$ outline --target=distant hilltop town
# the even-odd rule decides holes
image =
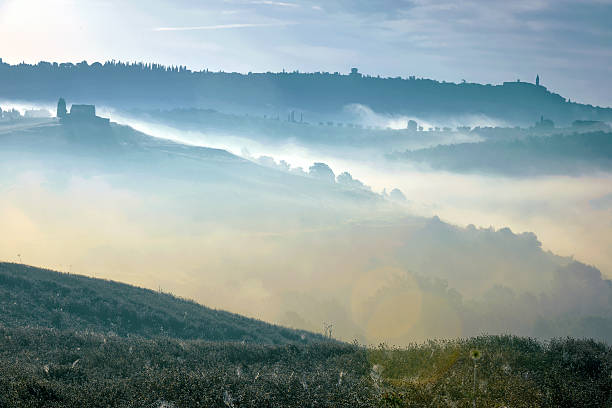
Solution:
[[[88,63],[84,61],[79,63],[40,62],[34,65],[24,64],[12,65],[0,62],[0,100],[18,100],[57,101],[57,94],[73,100],[91,99],[119,109],[167,109],[177,107],[209,108],[262,115],[287,117],[288,111],[305,112],[311,121],[325,121],[343,112],[347,106],[362,105],[378,113],[398,116],[402,115],[432,119],[439,117],[460,117],[466,115],[486,116],[512,125],[527,126],[540,119],[541,115],[562,126],[569,126],[575,120],[612,121],[612,109],[578,103],[553,92],[547,88],[543,75],[534,74],[531,81],[516,80],[495,85],[462,81],[458,83],[415,77],[384,77],[362,73],[355,67],[345,74],[337,72],[281,72],[243,73],[204,70],[192,71],[183,66],[178,67],[147,63],[128,63],[113,61]],[[301,118],[297,116],[289,119],[297,122]]]
[[[79,104],[73,104],[68,112],[64,98],[59,98],[57,105],[57,116],[60,120],[61,123],[66,124],[77,123],[82,124],[86,123],[100,125],[109,125],[111,119],[107,118],[103,118],[96,115],[95,105]]]

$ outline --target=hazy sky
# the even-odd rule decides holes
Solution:
[[[612,0],[520,0],[510,1],[470,0],[461,2],[454,0],[205,0],[132,0],[0,0],[0,34],[3,44],[0,57],[9,62],[104,60],[108,59],[137,60],[185,65],[190,68],[248,72],[289,70],[346,72],[354,65],[366,73],[394,76],[414,75],[450,81],[467,81],[494,83],[517,79],[533,81],[537,72],[546,87],[574,100],[612,107]]]

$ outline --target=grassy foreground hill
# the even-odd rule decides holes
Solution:
[[[199,339],[213,341],[243,341],[251,343],[281,344],[288,343],[309,343],[323,340],[322,336],[303,331],[293,330],[223,311],[208,308],[191,301],[178,298],[172,295],[110,281],[63,273],[12,263],[0,263],[0,324],[9,327],[35,327],[97,332],[106,334],[110,332],[120,336],[156,337],[161,336],[183,339]]]
[[[168,295],[113,282],[59,273],[21,265],[0,262],[0,407],[409,407],[591,407],[610,407],[612,403],[612,348],[607,344],[590,340],[561,339],[545,342],[512,336],[487,336],[453,341],[432,341],[403,348],[391,348],[385,345],[374,348],[329,341],[313,334],[286,329],[225,312],[220,312]],[[192,318],[181,321],[186,311]]]
[[[136,337],[129,338],[82,332],[27,328],[6,328],[0,325],[0,407],[11,407],[280,407],[466,407],[532,407],[610,407],[612,402],[612,350],[608,345],[587,340],[559,340],[544,344],[534,340],[507,336],[484,336],[472,339],[429,343],[396,349],[383,346],[373,349],[333,342],[301,345],[265,345],[164,338],[145,339]],[[470,357],[474,350],[480,351],[480,358],[475,361]]]

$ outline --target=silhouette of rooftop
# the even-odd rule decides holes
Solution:
[[[65,124],[78,122],[79,123],[102,124],[102,125],[110,123],[110,119],[97,116],[96,115],[95,105],[87,104],[73,104],[70,109],[70,113],[66,113],[65,101],[62,97],[58,101],[57,115],[61,122]]]

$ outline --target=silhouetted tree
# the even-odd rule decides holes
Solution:
[[[335,175],[331,169],[327,164],[318,162],[313,164],[309,169],[310,176],[319,179],[323,181],[327,181],[333,183],[335,182]]]
[[[67,114],[66,103],[64,99],[65,98],[59,98],[57,106],[57,116],[58,118],[62,118],[66,117]]]

